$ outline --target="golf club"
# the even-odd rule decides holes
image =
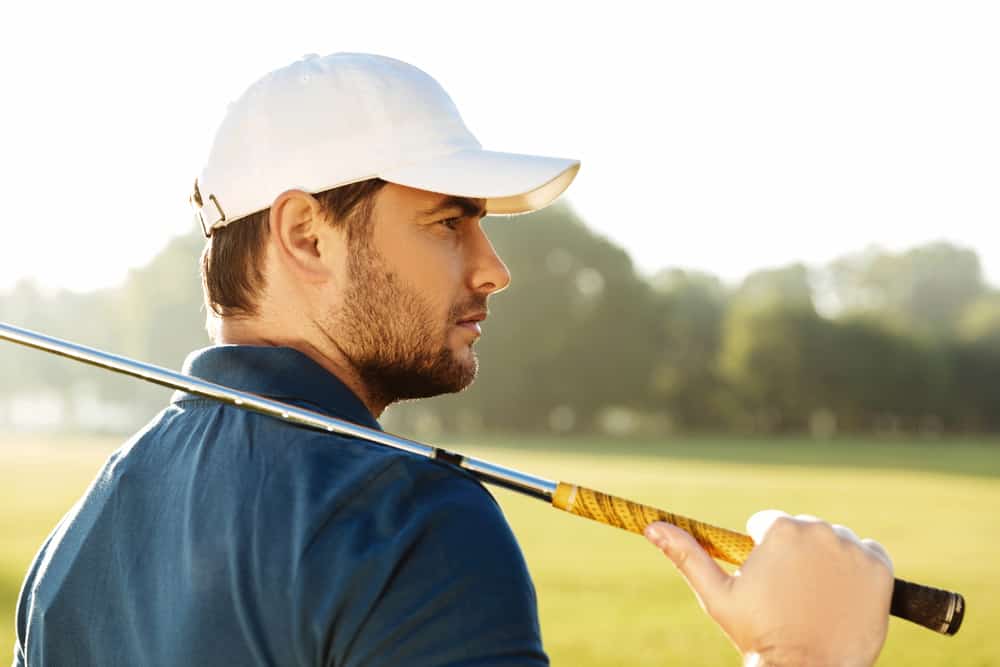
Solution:
[[[0,339],[12,342],[148,381],[169,388],[180,390],[287,421],[301,426],[365,440],[452,464],[468,471],[483,482],[506,488],[547,502],[559,509],[641,535],[645,527],[655,521],[665,521],[687,530],[714,558],[736,565],[743,564],[755,544],[749,536],[577,485],[541,478],[475,458],[428,445],[254,394],[236,390],[157,366],[137,361],[0,322]],[[890,613],[945,635],[954,635],[960,628],[965,612],[964,598],[957,593],[916,584],[897,578],[894,584]]]

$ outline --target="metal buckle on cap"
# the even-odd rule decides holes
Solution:
[[[214,194],[209,194],[209,203],[213,205],[215,209],[214,216],[209,220],[206,219],[207,207],[203,202],[197,180],[194,182],[194,190],[189,200],[192,205],[201,224],[205,237],[210,238],[214,227],[220,222],[226,222],[226,216]]]

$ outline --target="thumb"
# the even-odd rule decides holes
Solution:
[[[664,522],[656,522],[649,525],[644,532],[647,539],[663,551],[680,571],[706,611],[712,616],[712,610],[724,608],[722,598],[727,594],[732,579],[713,559],[690,534],[678,527]]]

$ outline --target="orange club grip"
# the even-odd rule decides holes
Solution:
[[[680,527],[692,535],[707,552],[715,558],[736,565],[743,564],[755,545],[750,536],[618,497],[560,481],[551,501],[553,506],[573,514],[635,533],[642,534],[646,526],[655,521],[664,521]]]
[[[692,535],[712,557],[736,565],[744,564],[754,546],[754,542],[749,536],[587,488],[560,482],[553,496],[552,506],[573,514],[642,535],[646,526],[655,521],[664,521],[680,527]],[[965,611],[965,601],[961,594],[914,583],[896,578],[894,585],[890,613],[946,635],[954,635],[961,626]]]

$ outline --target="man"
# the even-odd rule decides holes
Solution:
[[[18,605],[15,665],[376,665],[453,666],[545,665],[532,583],[515,539],[491,496],[473,477],[454,467],[361,441],[316,432],[179,392],[167,408],[111,458],[93,485],[50,536],[29,571]],[[202,271],[215,346],[193,354],[186,364],[189,373],[377,428],[380,413],[392,402],[462,390],[476,376],[474,347],[488,312],[488,298],[508,285],[511,277],[480,227],[485,213],[518,213],[544,207],[565,190],[579,168],[577,161],[483,152],[440,85],[418,69],[388,58],[356,54],[308,58],[265,76],[229,108],[192,198],[208,237]],[[749,526],[760,544],[737,578],[725,574],[685,532],[662,523],[650,526],[647,536],[673,560],[748,663],[850,665],[873,663],[885,637],[892,576],[884,551],[816,520],[796,519],[758,514]]]

